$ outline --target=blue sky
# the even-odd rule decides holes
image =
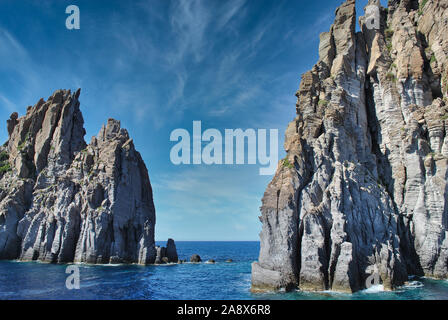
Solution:
[[[297,91],[301,74],[309,70],[318,59],[318,35],[330,28],[336,7],[343,1],[267,0],[209,0],[81,1],[49,0],[33,1],[1,0],[0,7],[0,101],[1,118],[0,141],[7,140],[6,121],[14,110],[23,115],[28,105],[33,105],[42,97],[46,98],[59,88],[71,89],[82,88],[80,102],[85,121],[87,143],[109,117],[118,119],[129,132],[148,167],[157,211],[156,240],[164,240],[170,237],[179,240],[257,240],[261,225],[258,219],[262,195],[272,176],[259,176],[259,165],[228,166],[175,166],[169,161],[170,149],[175,143],[169,141],[171,130],[184,128],[191,132],[193,120],[201,120],[203,129],[263,128],[279,130],[279,156],[283,158],[283,134],[287,124],[294,118]],[[65,29],[65,8],[71,4],[78,5],[81,13],[81,30]],[[358,0],[358,13],[367,2]]]

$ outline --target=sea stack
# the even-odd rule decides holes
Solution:
[[[84,140],[83,118],[79,106],[80,89],[73,94],[68,90],[57,90],[46,102],[42,99],[33,107],[28,107],[26,115],[20,117],[14,112],[7,124],[9,139],[0,149],[2,161],[0,176],[0,259],[36,260],[57,263],[77,262],[94,263],[128,263],[151,264],[155,261],[154,229],[156,220],[151,186],[146,167],[139,153],[135,149],[133,141],[117,120],[109,119],[88,145]]]
[[[164,247],[156,246],[156,255],[155,264],[177,263],[179,262],[176,246],[174,240],[170,238],[171,239],[168,239],[166,247]]]
[[[279,163],[275,176],[268,186],[262,200],[261,215],[262,228],[259,260],[252,265],[252,287],[253,291],[278,289],[327,290],[353,292],[366,288],[369,277],[376,273],[387,291],[404,283],[411,274],[446,279],[448,275],[448,190],[447,186],[448,144],[448,44],[448,1],[390,0],[388,9],[382,8],[379,1],[369,1],[369,11],[379,13],[378,29],[365,16],[359,19],[361,32],[356,32],[355,0],[348,0],[337,9],[334,23],[329,31],[320,35],[319,60],[312,70],[303,75],[297,95],[296,116],[286,130],[284,146],[288,156]]]

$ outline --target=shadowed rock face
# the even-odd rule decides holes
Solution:
[[[152,264],[156,256],[154,241],[155,213],[151,187],[146,166],[125,129],[121,129],[119,121],[109,119],[106,126],[102,127],[98,135],[87,145],[84,140],[83,118],[79,108],[80,90],[73,94],[65,90],[57,90],[46,102],[42,99],[33,107],[29,107],[25,116],[18,118],[15,112],[8,121],[9,140],[1,149],[2,158],[7,159],[0,176],[0,259],[38,260],[48,262],[126,263]]]
[[[448,131],[448,64],[448,0],[429,1],[420,9],[418,1],[390,1],[388,10],[380,7],[379,1],[368,1],[379,8],[381,16],[381,30],[368,30],[365,17],[360,18],[361,32],[356,32],[355,0],[348,0],[337,9],[335,21],[329,32],[320,35],[319,62],[303,76],[297,96],[297,116],[288,126],[285,136],[285,147],[288,161],[280,161],[277,171],[263,197],[260,217],[263,227],[260,236],[261,244],[259,260],[252,265],[252,290],[300,288],[304,290],[318,290],[355,291],[365,288],[367,277],[376,272],[387,290],[406,282],[409,275],[423,275],[439,278],[448,278],[448,198],[447,193]]]

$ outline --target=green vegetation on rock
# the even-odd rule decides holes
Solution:
[[[321,106],[325,107],[330,103],[326,100],[319,100],[318,105]]]
[[[431,64],[437,62],[436,58],[434,54],[434,52],[431,57],[430,62]]]
[[[29,134],[30,136],[29,131],[25,136],[25,137],[22,142],[18,145],[18,150],[21,151],[25,148],[27,140],[29,139]]]
[[[386,41],[386,47],[389,53],[392,51],[392,44],[389,40],[387,43]]]
[[[283,167],[289,168],[292,169],[294,168],[294,165],[290,163],[288,159],[286,158],[284,159],[283,160]]]
[[[9,160],[9,156],[6,150],[2,151],[0,153],[0,162],[3,162]]]
[[[395,77],[394,73],[390,72],[386,74],[386,79],[390,81],[394,81],[395,83],[396,79],[396,75]]]
[[[11,171],[11,168],[9,162],[5,164],[1,166],[0,167],[0,173],[3,174],[3,173]]]
[[[0,173],[2,174],[6,172],[11,171],[11,169],[9,161],[9,155],[6,150],[4,150],[0,152]]]
[[[387,28],[385,31],[385,36],[387,40],[391,40],[392,36],[393,38],[394,32],[391,28]]]
[[[419,16],[423,15],[423,10],[428,1],[429,0],[422,0],[419,7],[419,11],[418,12]]]

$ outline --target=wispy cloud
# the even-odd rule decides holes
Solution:
[[[320,16],[311,24],[306,26],[300,25],[290,29],[284,36],[284,41],[292,41],[297,44],[304,43],[311,41],[315,42],[320,41],[318,37],[321,32],[328,31],[328,26],[334,18],[334,12],[328,8],[327,10],[322,12]]]
[[[170,62],[174,65],[182,61],[186,56],[191,54],[197,63],[202,60],[208,49],[204,40],[206,31],[211,18],[210,12],[203,5],[205,1],[197,0],[180,0],[171,2],[170,21],[176,41],[176,51],[171,53],[169,56]]]
[[[0,94],[0,107],[7,110],[7,112],[11,113],[17,110],[15,104],[12,102],[1,93]]]
[[[28,52],[19,40],[10,32],[0,27],[0,59],[1,63],[0,68],[4,73],[8,72],[9,76],[2,80],[4,86],[1,90],[1,100],[5,107],[10,111],[19,111],[16,107],[24,108],[31,102],[26,102],[32,95],[33,90],[38,87],[40,83],[37,68],[30,56]],[[15,84],[15,90],[9,91],[6,92],[4,88],[9,84]]]
[[[225,6],[223,10],[224,13],[222,14],[218,20],[217,24],[217,28],[220,29],[227,27],[228,23],[235,17],[242,12],[242,9],[246,2],[246,0],[230,0],[232,1],[227,1],[225,2]]]
[[[2,46],[0,46],[0,58],[7,60],[11,60],[11,58],[18,59],[28,59],[28,54],[22,45],[18,42],[14,36],[13,36],[7,31],[1,28],[0,29],[0,39],[2,43]]]
[[[233,109],[232,107],[228,105],[223,105],[225,106],[221,106],[213,108],[208,112],[208,115],[212,117],[221,117],[226,114],[230,111],[230,113]]]

